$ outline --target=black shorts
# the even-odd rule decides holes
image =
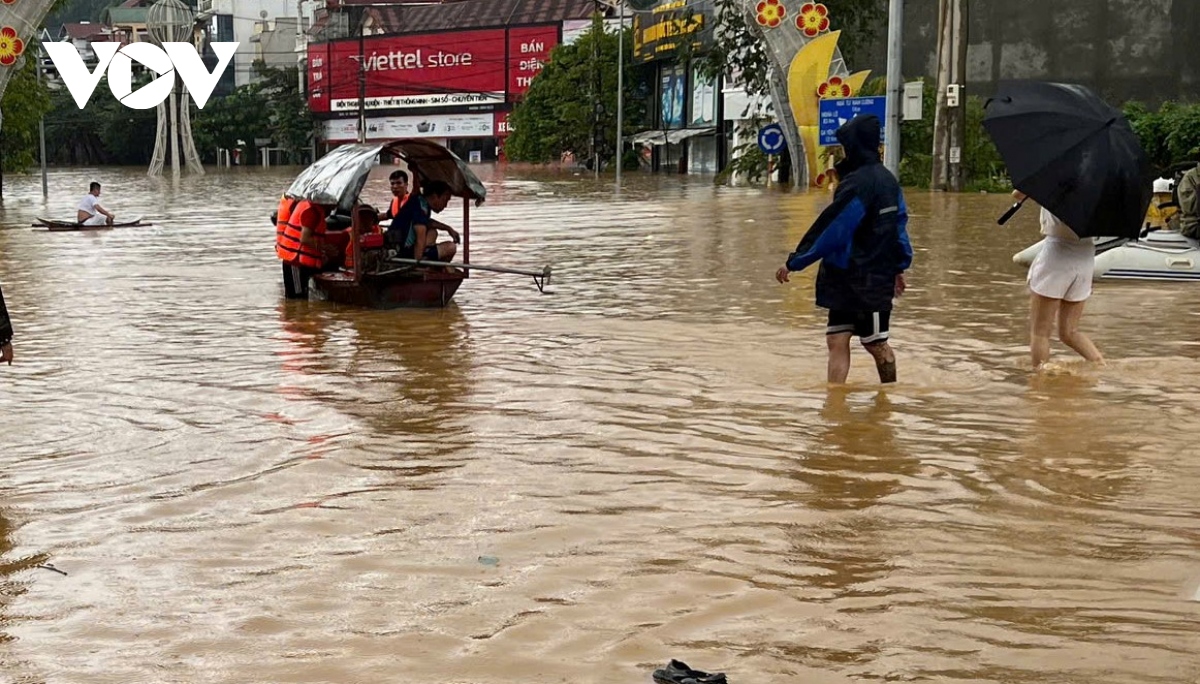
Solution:
[[[889,334],[890,311],[877,312],[865,311],[852,311],[830,310],[827,325],[827,335],[850,333],[860,338],[863,344],[868,344],[887,341]]]
[[[319,271],[314,269],[281,261],[286,299],[308,299],[308,280]]]
[[[436,245],[427,245],[423,252],[422,260],[427,260],[440,261],[440,256]],[[411,247],[406,247],[399,251],[400,258],[413,258],[413,251]]]

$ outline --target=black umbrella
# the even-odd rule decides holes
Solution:
[[[1002,82],[996,96],[987,101],[983,124],[1006,163],[1015,188],[1045,207],[1082,237],[1106,236],[1135,238],[1139,235],[1152,194],[1153,171],[1138,139],[1125,117],[1084,86],[1041,82]],[[1021,206],[1019,202],[1000,219],[1002,225]]]

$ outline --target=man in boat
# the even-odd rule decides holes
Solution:
[[[907,288],[903,273],[910,267],[913,254],[906,228],[908,217],[904,197],[896,177],[882,165],[879,154],[881,121],[873,115],[858,115],[837,130],[836,135],[846,155],[835,167],[839,181],[832,203],[820,215],[775,276],[780,283],[789,282],[789,273],[802,270],[820,260],[816,284],[816,306],[829,310],[826,334],[828,353],[828,382],[843,385],[850,369],[850,339],[856,335],[875,360],[881,383],[896,382],[896,358],[888,343],[892,300]]]
[[[1176,189],[1178,200],[1178,212],[1172,220],[1177,222],[1180,233],[1187,237],[1194,239],[1200,239],[1200,163],[1184,175],[1179,182]]]
[[[399,214],[401,209],[409,197],[409,176],[407,172],[403,170],[396,170],[390,174],[389,179],[391,190],[393,196],[389,206],[385,213],[380,215],[378,220],[380,225],[392,220]]]
[[[101,192],[101,185],[97,182],[91,182],[89,192],[80,202],[77,208],[77,221],[82,225],[89,226],[112,225],[116,215],[108,211],[98,203]]]
[[[9,365],[12,365],[13,355],[12,341],[13,335],[13,329],[11,323],[4,301],[2,291],[0,291],[0,363],[5,362]]]
[[[282,231],[277,230],[276,252],[283,263],[283,273],[286,297],[291,298],[306,298],[308,293],[308,280],[316,273],[337,269],[341,266],[349,234],[347,230],[329,231],[328,220],[335,207],[315,203],[308,200],[299,200],[289,211]]]
[[[396,250],[400,258],[449,262],[455,256],[459,234],[452,228],[431,218],[433,213],[439,213],[445,209],[452,196],[450,186],[442,180],[423,181],[419,194],[409,199],[392,222],[386,234],[387,244]],[[437,243],[437,232],[440,228],[451,237],[452,241]]]

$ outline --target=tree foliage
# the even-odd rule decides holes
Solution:
[[[274,68],[260,64],[255,65],[259,80],[237,88],[228,96],[210,100],[206,107],[195,114],[194,135],[198,150],[205,159],[215,158],[217,149],[252,148],[256,138],[270,138],[275,144],[288,150],[293,162],[298,162],[304,150],[308,148],[315,123],[299,86],[296,67]]]
[[[1160,169],[1165,169],[1173,164],[1200,159],[1200,104],[1189,104],[1173,102],[1166,102],[1155,112],[1139,102],[1130,102],[1125,105],[1123,112],[1141,141],[1143,147],[1153,164]]]
[[[36,44],[28,50],[22,67],[13,73],[0,104],[0,113],[3,117],[0,127],[0,138],[3,142],[0,151],[3,155],[3,168],[7,171],[24,171],[37,163],[39,152],[39,124],[42,117],[50,110],[50,95],[44,83],[39,83],[37,73]]]
[[[604,31],[598,14],[590,28],[574,43],[556,47],[542,71],[535,77],[524,99],[517,104],[510,118],[514,129],[504,146],[508,159],[541,163],[558,160],[564,151],[572,151],[581,159],[590,153],[593,131],[597,131],[597,156],[606,163],[615,156],[616,136],[618,53],[618,35]],[[646,101],[642,94],[646,89],[639,81],[642,71],[632,64],[632,34],[627,30],[624,37],[625,54],[623,135],[627,138],[639,130],[645,115]],[[600,78],[598,98],[593,93],[598,69]]]
[[[138,110],[125,107],[111,95],[105,75],[101,80],[85,109],[80,110],[66,87],[60,85],[51,92],[51,110],[46,119],[47,154],[54,162],[74,165],[129,164],[147,164],[152,156],[157,123],[156,109]],[[150,80],[148,76],[140,76],[134,84],[135,89]]]

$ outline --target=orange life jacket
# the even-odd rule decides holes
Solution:
[[[325,263],[319,245],[304,245],[301,241],[304,226],[306,222],[316,236],[322,236],[326,231],[326,222],[325,213],[321,207],[303,199],[293,206],[290,212],[282,234],[277,238],[277,254],[280,259],[288,263],[295,263],[308,268],[321,269]]]
[[[281,241],[285,232],[291,213],[297,202],[297,200],[284,196],[280,201],[276,214],[276,226],[277,230],[276,243],[276,250],[281,259],[285,257],[280,253],[281,247]]]
[[[401,197],[393,196],[390,207],[390,214],[393,219],[398,215],[403,204],[407,199],[409,195],[407,194]]]
[[[360,250],[375,248],[383,247],[382,232],[380,227],[375,224],[368,228],[366,233],[359,235]],[[348,242],[345,251],[344,268],[352,271],[354,267],[353,242]]]

